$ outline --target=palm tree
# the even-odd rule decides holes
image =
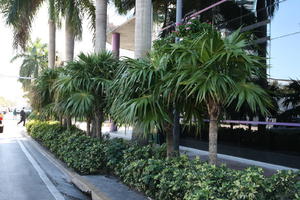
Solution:
[[[112,53],[106,52],[101,52],[103,53],[90,55],[80,54],[77,61],[69,62],[62,76],[60,76],[54,87],[56,94],[56,102],[64,108],[65,115],[69,117],[85,117],[87,120],[87,134],[90,134],[90,123],[93,123],[92,136],[101,138],[102,136],[101,127],[104,120],[105,109],[107,104],[107,86],[114,77],[115,76],[115,72],[118,68],[118,62]]]
[[[209,126],[209,160],[211,164],[216,164],[217,160],[217,143],[218,121],[222,115],[223,109],[233,101],[237,101],[236,108],[238,111],[244,103],[248,104],[252,111],[256,112],[259,109],[261,113],[268,114],[267,108],[270,104],[270,99],[267,93],[260,87],[251,81],[253,78],[262,76],[259,72],[266,66],[261,63],[262,58],[248,53],[244,50],[250,45],[246,35],[239,32],[239,30],[224,38],[220,35],[222,34],[210,25],[202,24],[203,28],[201,33],[194,39],[184,38],[173,52],[178,52],[178,69],[177,73],[172,75],[175,83],[177,80],[177,87],[176,94],[180,95],[182,91],[187,92],[187,98],[192,95],[196,98],[196,102],[202,102],[206,105],[210,119]]]
[[[95,1],[96,7],[96,36],[95,47],[95,51],[96,53],[100,53],[101,51],[105,51],[106,47],[106,37],[107,19],[107,0],[97,0]]]
[[[135,58],[139,58],[143,57],[149,52],[151,48],[152,32],[152,1],[150,0],[136,0],[136,13],[135,34]]]
[[[61,110],[58,110],[57,107],[54,102],[54,90],[52,89],[54,84],[57,80],[59,76],[63,71],[63,69],[61,68],[47,68],[49,69],[44,69],[36,79],[29,93],[29,97],[31,105],[34,111],[38,113],[40,118],[45,120],[56,119],[60,118],[61,120]]]
[[[23,60],[20,68],[19,77],[37,78],[41,71],[47,68],[47,53],[48,55],[47,49],[47,45],[41,43],[40,39],[38,39],[34,42],[30,42],[30,44],[28,45],[23,53],[18,54],[12,58],[11,62],[13,62],[18,59],[22,59]],[[30,88],[32,80],[28,79],[21,79],[19,80],[22,84],[24,89],[28,91]]]
[[[283,104],[287,109],[287,110],[280,114],[278,117],[281,121],[292,121],[294,117],[296,117],[300,115],[300,81],[298,80],[291,80],[291,83],[284,88],[284,92],[282,95],[284,98]]]
[[[184,95],[175,97],[173,93],[175,84],[169,82],[169,79],[176,69],[176,65],[174,65],[172,56],[168,53],[163,53],[169,45],[160,45],[163,41],[159,41],[160,44],[155,45],[154,51],[151,52],[149,57],[137,59],[132,59],[128,58],[122,61],[122,64],[117,76],[114,80],[110,89],[111,93],[110,98],[111,103],[110,108],[110,113],[119,123],[132,125],[141,132],[144,136],[156,132],[161,132],[166,135],[167,149],[167,153],[168,157],[172,156],[178,153],[174,151],[173,142],[173,135],[172,133],[173,125],[172,121],[173,117],[173,107],[175,100],[178,105],[177,109],[184,114],[182,114],[184,121],[189,121],[193,123],[202,119],[201,114],[202,107],[197,103],[191,102],[192,98],[186,100]],[[158,49],[158,47],[162,47],[164,49]]]
[[[90,0],[48,0],[49,12],[49,21],[48,19],[49,27],[49,61],[48,66],[52,68],[55,64],[55,40],[56,28],[57,24],[60,24],[60,20],[61,16],[66,16],[66,41],[66,56],[67,60],[73,59],[74,45],[74,39],[76,38],[81,39],[81,27],[82,17],[86,15],[93,20],[95,20],[95,8]],[[30,37],[30,32],[32,23],[41,6],[42,6],[45,0],[39,0],[35,1],[27,0],[13,0],[9,1],[5,0],[0,1],[2,10],[7,18],[7,23],[13,27],[14,31],[14,45],[17,49],[19,45],[24,50],[28,41]],[[92,22],[92,27],[94,27],[94,22]]]
[[[95,7],[92,2],[93,1],[87,0],[56,0],[58,6],[57,7],[58,11],[61,15],[65,17],[65,62],[72,61],[74,57],[75,39],[76,39],[80,40],[82,36],[82,21],[84,17],[87,17],[91,22],[91,26],[90,26],[92,30],[95,30]]]
[[[30,31],[32,22],[36,15],[39,9],[46,0],[30,1],[32,0],[13,0],[11,1],[6,1],[2,4],[5,8],[3,10],[7,18],[7,23],[14,28],[14,45],[17,49],[19,45],[24,50],[28,41],[30,37]],[[49,32],[48,55],[48,67],[53,68],[55,64],[55,46],[56,24],[58,21],[58,15],[57,11],[55,7],[55,0],[48,0],[49,10],[49,21],[48,19],[49,27]]]

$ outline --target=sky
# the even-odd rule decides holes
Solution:
[[[25,101],[22,97],[24,94],[21,88],[21,84],[14,77],[18,76],[19,71],[20,61],[11,63],[11,58],[15,55],[16,51],[12,47],[13,36],[12,31],[5,23],[4,17],[0,15],[0,95],[18,103],[20,107],[23,106]],[[274,78],[287,79],[292,78],[296,78],[300,79],[300,34],[279,39],[271,40],[271,50],[268,54],[271,59],[270,77]],[[275,38],[280,36],[298,31],[300,31],[300,14],[299,10],[300,6],[300,0],[288,0],[279,4],[279,8],[276,12],[271,24],[271,38]],[[46,44],[48,41],[48,20],[47,7],[45,4],[38,14],[33,24],[31,37],[33,41],[38,37]],[[85,20],[83,30],[83,41],[77,41],[75,45],[75,54],[82,52],[89,53],[93,52],[92,34],[88,27],[88,23]],[[109,6],[109,21],[114,23],[115,25],[119,25],[126,21],[126,17],[117,15],[113,6]],[[57,35],[57,50],[62,58],[64,57],[64,31],[62,26],[62,30],[58,30]],[[127,51],[121,51],[120,55],[133,56]],[[110,45],[107,45],[107,49],[111,49]]]
[[[300,79],[300,33],[295,35],[286,37],[278,39],[271,40],[271,51],[269,54],[271,61],[270,76],[274,78],[285,79]],[[279,9],[275,12],[275,16],[271,22],[271,38],[276,38],[280,36],[300,31],[300,11],[299,13],[300,5],[300,0],[288,0],[279,4]]]

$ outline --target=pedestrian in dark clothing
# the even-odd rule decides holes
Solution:
[[[20,117],[21,117],[20,121],[18,123],[19,125],[22,121],[23,122],[23,126],[25,126],[26,116],[26,112],[25,114],[24,108],[23,108],[20,113]]]

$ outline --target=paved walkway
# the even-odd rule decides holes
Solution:
[[[300,169],[300,156],[294,155],[284,154],[280,152],[277,152],[265,150],[260,150],[243,147],[236,145],[237,146],[224,144],[220,143],[222,144],[218,144],[218,152],[221,154],[228,155],[236,157],[241,158],[258,161],[260,162],[269,163],[275,165],[286,166],[292,168],[296,168]],[[193,138],[181,138],[180,142],[182,146],[184,146],[200,150],[204,150],[204,151],[208,149],[208,142],[196,140]]]
[[[235,169],[242,169],[246,168],[250,166],[256,166],[261,167],[265,170],[265,175],[270,175],[276,173],[277,170],[300,170],[296,167],[289,167],[277,164],[278,162],[272,163],[268,163],[272,159],[263,160],[263,156],[269,152],[259,151],[248,149],[245,152],[243,148],[229,146],[231,147],[227,147],[221,145],[219,146],[226,150],[221,152],[226,154],[218,154],[218,164],[225,164],[229,167]],[[207,142],[206,144],[202,143],[200,146],[198,143],[193,145],[199,145],[196,147],[200,147],[200,149],[195,148],[187,147],[187,141],[181,141],[185,145],[180,146],[181,153],[186,154],[191,157],[199,156],[201,160],[206,161],[208,160],[208,152],[202,149],[208,149]],[[103,130],[112,138],[116,137],[125,139],[130,141],[132,134],[132,128],[126,128],[122,127],[116,132],[109,133],[109,127],[105,127]],[[268,154],[270,158],[271,155],[273,159],[278,161],[287,159],[291,160],[295,164],[300,164],[300,158],[296,156],[290,156],[281,154],[277,154],[273,153],[274,154]],[[251,159],[243,158],[240,156],[244,154],[252,155]],[[232,155],[239,155],[237,156],[233,156],[228,153],[240,153]],[[259,161],[254,158],[261,158]]]
[[[52,163],[39,152],[36,148],[31,145],[29,140],[20,133],[25,129],[21,125],[17,126],[17,120],[4,120],[4,133],[0,133],[0,178],[1,182],[0,191],[0,200],[80,200],[88,200],[89,198],[68,181],[68,178]]]

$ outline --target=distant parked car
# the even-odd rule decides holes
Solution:
[[[0,111],[0,133],[3,133],[3,129],[4,127],[2,123],[3,119],[3,115],[4,116]]]

